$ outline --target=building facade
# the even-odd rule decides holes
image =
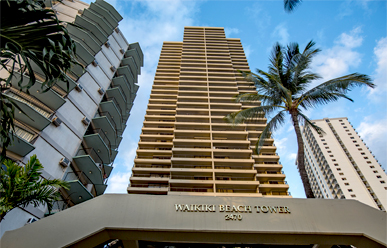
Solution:
[[[161,53],[140,138],[128,189],[128,194],[200,195],[289,197],[288,189],[273,139],[266,139],[260,155],[254,155],[253,150],[259,135],[266,125],[265,117],[236,126],[231,126],[222,119],[228,114],[252,106],[247,103],[236,103],[232,98],[241,93],[256,93],[254,84],[245,80],[237,70],[250,71],[240,40],[225,38],[224,28],[196,27],[185,27],[183,42],[164,42]]]
[[[319,120],[312,120],[315,124],[323,129],[325,133],[319,134],[309,126],[302,127],[302,135],[304,140],[305,154],[305,164],[313,192],[316,198],[325,198],[354,199],[368,205],[385,211],[387,208],[387,176],[383,169],[346,117],[341,118],[326,118]]]
[[[118,152],[118,148],[138,89],[137,78],[143,63],[143,54],[138,43],[129,44],[117,26],[122,19],[121,15],[109,4],[102,0],[98,0],[90,5],[77,0],[66,1],[56,2],[52,7],[56,12],[59,20],[74,23],[82,28],[67,24],[67,28],[76,45],[77,59],[85,67],[74,66],[68,74],[69,84],[60,82],[45,93],[41,93],[41,83],[37,82],[30,90],[30,95],[20,92],[16,83],[4,93],[14,100],[31,119],[16,110],[15,117],[15,138],[12,146],[7,148],[7,157],[21,164],[25,164],[34,153],[44,166],[43,177],[49,179],[58,178],[69,182],[70,190],[60,190],[63,199],[55,203],[53,213],[57,212],[103,194],[107,186],[107,182],[113,167],[113,162]],[[35,208],[29,206],[23,209],[17,208],[8,213],[1,224],[1,236],[5,231],[17,228],[48,215],[45,205]],[[34,67],[37,79],[42,79],[41,71]],[[1,76],[6,76],[7,72],[3,70]],[[24,75],[24,80],[28,81],[28,75]],[[14,80],[20,79],[20,73]]]

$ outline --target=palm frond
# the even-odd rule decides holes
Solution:
[[[286,110],[283,110],[279,112],[266,124],[266,126],[258,138],[255,149],[256,154],[259,154],[262,147],[266,139],[270,137],[271,133],[276,130],[279,126],[285,123],[285,114]]]
[[[355,87],[364,85],[373,88],[376,86],[373,84],[371,79],[369,76],[362,74],[354,73],[348,75],[333,79],[323,83],[319,85],[304,93],[300,98],[300,106],[306,108],[328,103],[334,101],[336,101],[341,98],[344,98],[348,100],[354,101],[345,94],[350,91]]]
[[[299,0],[284,0],[284,7],[285,11],[289,13],[293,11],[294,11],[294,9],[303,1]]]
[[[312,127],[316,132],[320,134],[325,133],[325,131],[320,127],[313,123],[309,118],[299,111],[298,114],[300,118],[304,123],[304,125],[308,125]]]

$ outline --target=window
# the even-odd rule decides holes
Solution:
[[[323,143],[323,145],[327,145],[327,143]]]
[[[361,145],[357,144],[354,146],[358,147]],[[354,142],[355,144],[355,141]]]
[[[357,196],[355,195],[351,195],[352,198],[353,196],[353,198]]]
[[[357,143],[356,139],[355,141],[354,139],[353,143]],[[353,138],[352,136],[351,138]]]
[[[349,183],[345,183],[346,186],[349,186]]]
[[[345,125],[345,123],[341,123],[341,125]]]
[[[376,170],[372,171],[375,173],[378,173],[378,171]]]
[[[348,135],[352,135],[352,133],[348,133]]]
[[[364,157],[364,159],[368,159],[368,157]]]
[[[341,171],[341,168],[337,168],[337,171]]]
[[[329,149],[329,147],[325,147],[325,149]]]
[[[338,166],[340,164],[335,164],[333,165]]]
[[[331,151],[327,151],[327,153],[331,153]]]
[[[380,178],[382,177],[379,175],[375,177]]]
[[[321,141],[325,141],[325,139],[321,139]]]
[[[347,129],[344,131],[349,132],[349,130]]]
[[[385,181],[380,181],[380,183],[385,184]]]
[[[350,137],[350,139],[354,139],[354,137]]]
[[[373,163],[371,161],[367,161],[368,165],[369,164]]]
[[[370,166],[370,168],[376,168],[374,166]]]
[[[332,159],[333,162],[337,161],[335,160],[337,159]]]
[[[341,121],[343,120],[339,120],[339,122],[343,122]],[[343,124],[344,123],[342,123],[342,124]]]
[[[339,173],[339,175],[343,176],[345,174],[343,173]]]
[[[364,151],[363,153],[362,151],[361,155],[365,155]]]
[[[347,128],[347,126],[342,127],[345,128]]]
[[[329,155],[331,157],[335,157],[333,155]]]
[[[345,178],[340,178],[344,181],[348,179]]]
[[[358,148],[359,151],[362,151],[362,148]]]
[[[353,190],[352,189],[348,189],[348,192],[353,192]]]

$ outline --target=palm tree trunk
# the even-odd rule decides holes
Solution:
[[[305,167],[304,158],[304,145],[299,125],[298,119],[297,110],[290,112],[292,118],[293,124],[296,134],[298,146],[298,155],[297,157],[298,167],[302,182],[304,187],[305,193],[307,198],[315,198],[309,182]]]

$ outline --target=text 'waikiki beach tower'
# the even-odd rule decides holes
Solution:
[[[227,196],[290,197],[285,179],[273,139],[267,139],[259,155],[254,155],[253,151],[259,135],[266,125],[267,120],[263,118],[233,127],[222,119],[228,114],[245,108],[252,107],[251,103],[236,103],[233,97],[241,93],[256,93],[253,82],[247,82],[237,70],[250,71],[240,39],[225,38],[224,28],[192,27],[185,27],[183,42],[164,42],[162,49],[144,122],[128,190],[130,194],[198,195]]]

